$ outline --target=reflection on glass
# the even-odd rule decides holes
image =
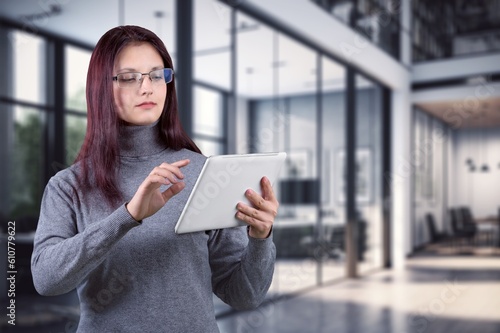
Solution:
[[[345,156],[345,98],[346,94],[345,81],[345,68],[323,56],[322,61],[322,90],[323,94],[322,103],[322,148],[321,211],[322,223],[324,230],[323,241],[321,250],[322,266],[322,281],[325,282],[344,277],[346,252],[345,241],[345,198],[343,185],[345,173],[342,169],[344,165],[340,157]]]
[[[316,76],[317,56],[315,52],[283,34],[279,34],[273,39],[277,46],[278,55],[274,54],[273,70],[279,86],[274,91],[275,97],[283,101],[282,109],[275,110],[274,115],[284,112],[285,122],[283,140],[278,140],[278,150],[285,150],[288,154],[284,172],[286,178],[282,180],[281,200],[289,203],[283,205],[283,212],[288,216],[278,222],[275,229],[275,234],[281,245],[277,250],[282,256],[277,268],[279,281],[278,285],[280,293],[288,293],[316,285],[318,281],[317,273],[320,265],[319,238],[320,231],[317,210],[317,199],[316,194],[319,179],[317,171],[317,121]],[[289,198],[286,194],[292,192],[294,198]]]
[[[281,175],[279,183],[275,185],[275,190],[280,201],[280,212],[273,227],[273,239],[276,246],[277,256],[274,278],[269,292],[270,297],[293,292],[316,285],[318,268],[317,237],[317,211],[315,192],[318,182],[316,167],[316,137],[313,133],[317,132],[315,84],[316,53],[291,39],[268,28],[264,25],[243,15],[238,15],[238,26],[250,27],[238,34],[238,96],[240,100],[250,99],[249,110],[252,117],[251,146],[253,152],[285,151],[289,154]]]
[[[219,1],[207,0],[195,0],[194,19],[195,25],[193,62],[194,66],[194,77],[196,81],[203,82],[222,89],[227,90],[231,90],[231,36],[230,32],[231,18],[231,8]]]
[[[65,57],[66,61],[65,68],[65,105],[66,109],[87,112],[85,91],[87,72],[91,53],[90,51],[81,49],[73,46],[67,45],[65,49],[66,52]]]
[[[38,216],[39,210],[39,205],[42,194],[42,186],[41,182],[43,169],[43,158],[44,154],[43,143],[43,133],[42,129],[43,123],[41,111],[35,109],[23,107],[13,107],[13,116],[7,130],[13,134],[13,139],[12,146],[6,148],[11,152],[7,161],[8,165],[7,175],[1,175],[6,178],[1,182],[10,188],[8,202],[9,202],[8,219],[15,219],[19,217],[33,217]]]
[[[237,40],[236,44],[237,50],[237,90],[238,98],[248,99],[254,97],[260,100],[273,97],[274,89],[273,72],[273,45],[274,31],[265,25],[242,13],[238,13],[237,18]]]
[[[222,96],[219,92],[201,87],[195,85],[194,92],[195,97],[194,100],[194,108],[193,112],[194,130],[195,135],[206,135],[218,138],[224,137],[223,107]]]
[[[223,144],[218,142],[204,139],[200,138],[197,138],[195,135],[194,141],[201,151],[203,155],[207,156],[216,155],[220,155],[224,153],[223,146]]]
[[[43,103],[45,100],[45,63],[45,43],[43,39],[34,35],[20,31],[14,30],[9,33],[9,37],[13,50],[12,58],[13,66],[13,86],[12,97],[18,100],[36,103]]]
[[[358,75],[356,79],[356,121],[357,135],[356,142],[357,146],[356,151],[356,206],[358,214],[358,237],[357,241],[358,251],[358,272],[362,274],[382,266],[382,168],[382,158],[383,154],[382,145],[382,87]]]
[[[73,164],[79,152],[85,136],[86,130],[87,121],[85,116],[66,115],[65,120],[65,148],[66,156],[65,158],[67,166]]]

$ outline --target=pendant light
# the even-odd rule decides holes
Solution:
[[[466,160],[466,163],[469,168],[469,172],[475,172],[476,168],[474,161],[472,158],[472,157],[468,157]],[[471,156],[471,151],[469,150],[473,150],[471,146],[472,140],[468,140],[469,142],[468,146],[467,144],[469,156]],[[472,136],[473,133],[468,134],[471,136]]]
[[[487,173],[485,172],[489,172],[489,167],[487,159],[487,144],[485,136],[485,132],[484,129],[481,133],[482,142],[481,143],[481,151],[482,153],[484,149],[484,156],[482,156],[483,164],[481,168],[481,171]]]

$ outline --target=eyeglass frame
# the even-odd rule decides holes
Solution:
[[[128,72],[120,73],[112,77],[113,81],[117,82],[119,88],[125,88],[125,89],[129,88],[133,88],[135,86],[125,87],[120,86],[118,79],[118,76],[124,74],[141,74],[137,87],[139,87],[143,80],[145,75],[147,75],[152,83],[153,81],[154,80],[150,76],[152,72],[163,70],[163,74],[165,79],[165,84],[167,84],[173,81],[174,70],[171,68],[165,68],[161,69],[157,69],[153,70],[148,73],[134,72]],[[165,71],[168,71],[167,70],[171,72],[170,76],[170,80],[167,82],[166,80],[167,76],[165,75]]]

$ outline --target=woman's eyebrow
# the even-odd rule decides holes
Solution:
[[[118,69],[117,72],[139,72],[136,69],[132,68],[120,68],[122,69]]]
[[[130,68],[129,67],[125,68],[122,68],[117,71],[118,72],[140,72],[140,71],[134,68]],[[164,67],[164,65],[158,65],[151,68],[151,71],[159,69],[163,69]]]

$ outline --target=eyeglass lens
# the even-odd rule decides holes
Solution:
[[[171,82],[173,78],[173,70],[170,68],[165,68],[163,69],[155,70],[148,73],[130,72],[132,73],[123,73],[116,75],[116,79],[119,87],[127,88],[130,87],[135,87],[140,84],[146,75],[148,76],[153,84],[158,84],[163,83],[165,84]]]

